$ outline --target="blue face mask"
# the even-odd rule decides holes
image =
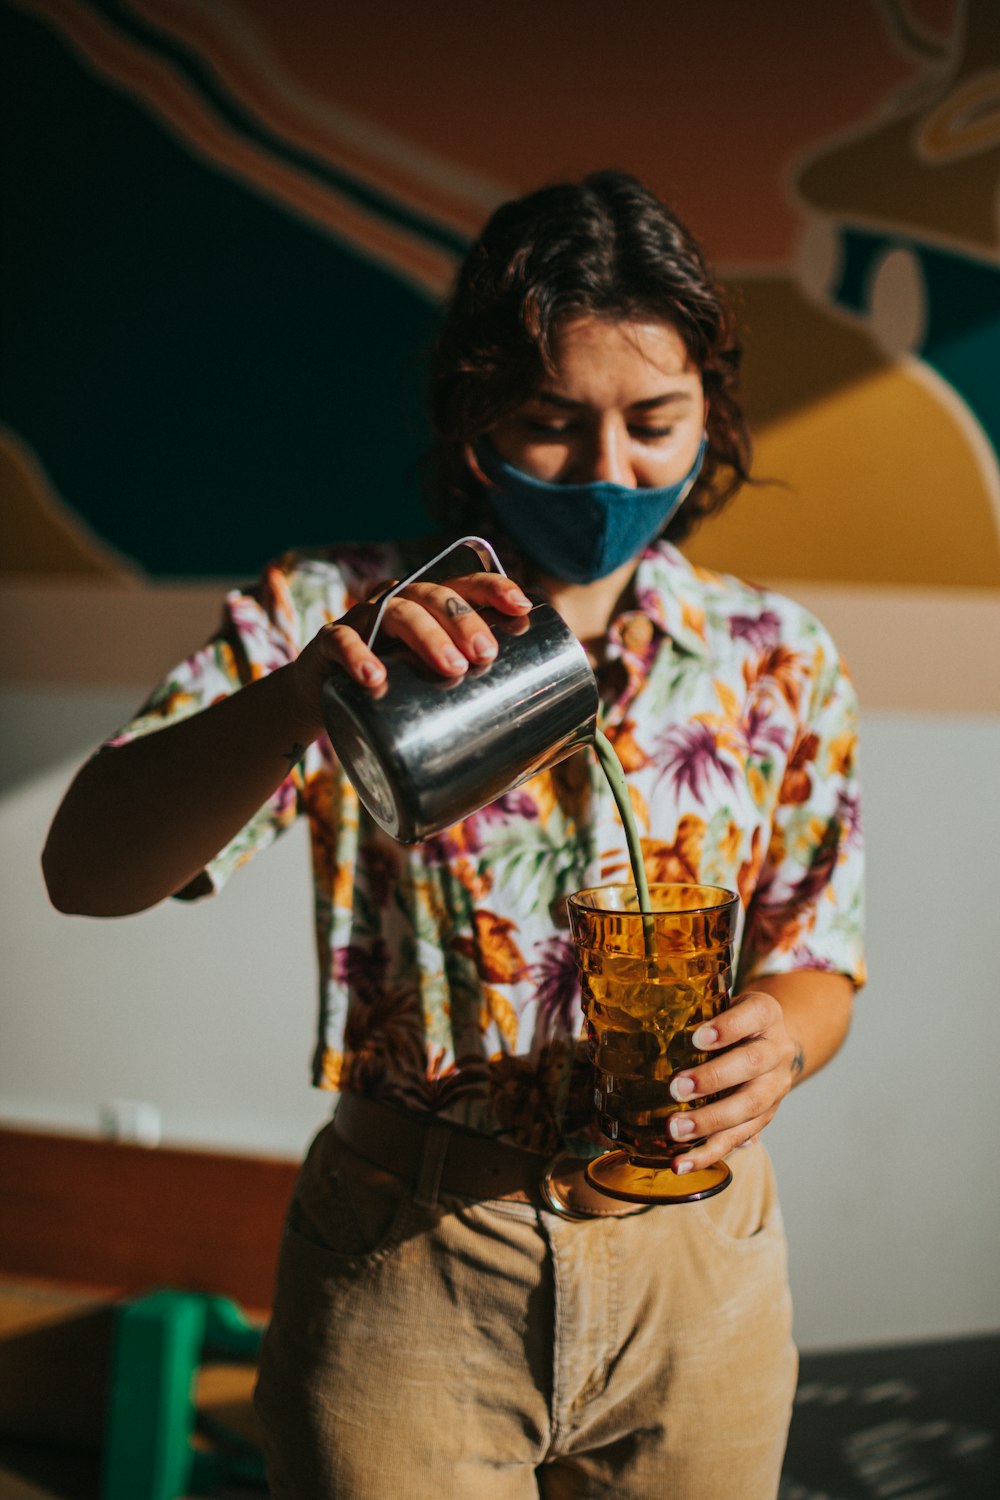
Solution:
[[[690,470],[680,481],[666,487],[633,489],[611,482],[562,484],[536,479],[503,461],[485,438],[476,445],[476,457],[484,473],[495,485],[486,495],[496,518],[518,548],[545,573],[566,582],[584,584],[604,577],[637,556],[657,536],[687,496],[700,471],[707,443],[704,436]]]

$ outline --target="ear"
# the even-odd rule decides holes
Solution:
[[[475,448],[473,442],[467,442],[463,448],[463,456],[467,466],[474,478],[486,489],[492,489],[496,487],[482,470],[475,453]]]

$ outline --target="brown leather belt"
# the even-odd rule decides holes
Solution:
[[[436,1127],[448,1133],[447,1147],[437,1184],[439,1193],[477,1199],[506,1199],[530,1203],[569,1218],[621,1217],[646,1210],[608,1197],[591,1186],[583,1176],[585,1160],[562,1153],[554,1157],[508,1145],[439,1118],[396,1108],[352,1092],[342,1095],[334,1116],[333,1128],[338,1137],[359,1156],[382,1169],[415,1183],[419,1177],[429,1132]]]

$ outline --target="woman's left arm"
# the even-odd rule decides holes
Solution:
[[[737,997],[730,1009],[695,1032],[695,1045],[714,1055],[701,1066],[678,1073],[670,1088],[675,1097],[695,1106],[672,1117],[671,1134],[679,1142],[704,1136],[703,1144],[678,1158],[673,1169],[680,1172],[706,1168],[740,1145],[751,1143],[770,1122],[792,1086],[819,1070],[840,1049],[849,1029],[855,986],[847,976],[819,970],[801,970],[757,978],[753,987]],[[700,1098],[726,1090],[725,1096],[699,1107]]]

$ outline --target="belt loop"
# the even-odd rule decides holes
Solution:
[[[443,1123],[436,1121],[430,1124],[426,1131],[416,1185],[414,1199],[418,1207],[436,1209],[440,1184],[452,1132]]]

